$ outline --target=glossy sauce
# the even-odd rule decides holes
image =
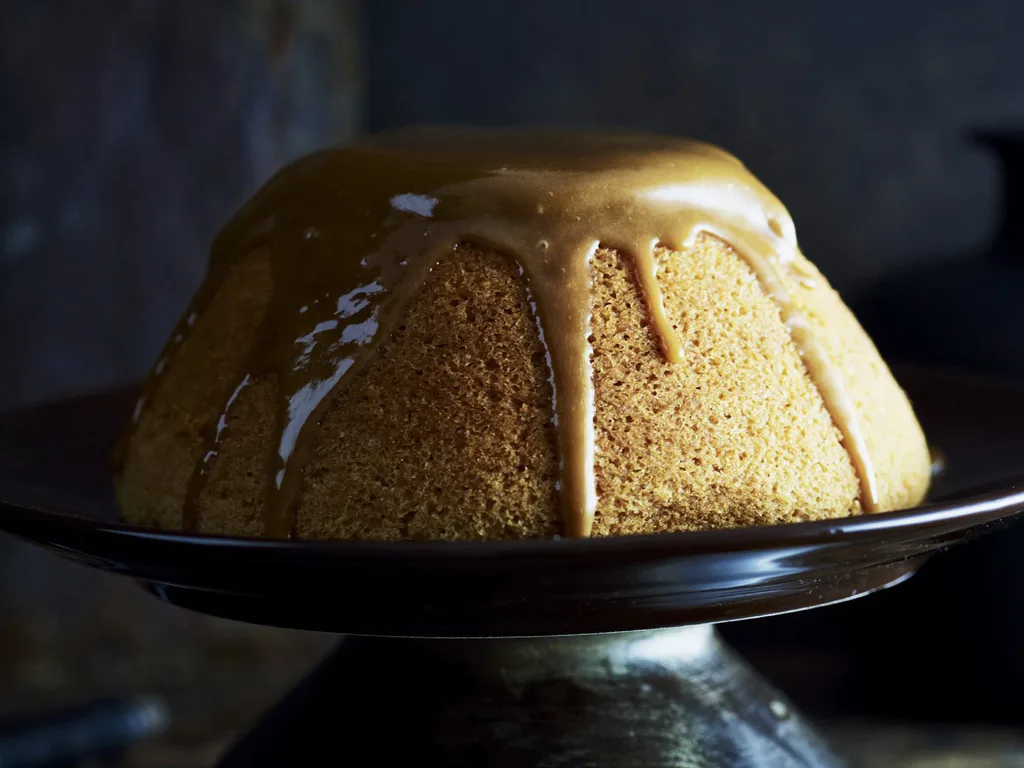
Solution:
[[[802,281],[794,225],[783,205],[731,155],[703,143],[641,134],[608,135],[421,129],[378,135],[353,146],[321,152],[289,166],[268,182],[220,233],[214,245],[207,278],[163,359],[164,365],[232,264],[258,248],[269,248],[275,288],[258,347],[224,408],[191,483],[186,504],[185,525],[197,528],[196,501],[225,428],[230,429],[230,406],[242,387],[264,372],[277,376],[282,394],[267,486],[265,535],[275,537],[291,536],[311,427],[331,394],[351,380],[402,319],[405,309],[439,259],[466,241],[508,255],[521,265],[549,362],[561,471],[559,485],[566,535],[588,536],[597,504],[594,470],[594,393],[591,364],[591,259],[598,246],[613,248],[631,260],[661,348],[668,362],[685,365],[679,340],[665,311],[657,279],[656,246],[682,250],[702,232],[721,238],[739,253],[775,304],[844,441],[861,483],[861,507],[868,512],[878,508],[874,476],[853,403],[811,328],[793,302],[783,278],[789,272]]]

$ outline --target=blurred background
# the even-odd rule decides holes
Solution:
[[[0,19],[0,411],[135,382],[146,372],[204,271],[208,244],[217,228],[278,166],[307,152],[369,131],[418,122],[637,127],[709,140],[737,154],[790,208],[802,246],[852,306],[887,357],[1013,379],[1024,377],[1024,239],[1024,45],[1024,5],[1011,0],[828,3],[806,0],[694,2],[690,0],[419,1],[415,0],[1,0]],[[932,724],[950,722],[1019,729],[1024,723],[1024,602],[1024,538],[1019,527],[938,559],[906,587],[846,606],[725,628],[729,639],[812,715],[844,722],[860,718]],[[177,612],[106,576],[82,572],[3,539],[0,543],[0,704],[5,711],[72,700],[78,696],[164,686],[203,745],[214,710],[243,723],[321,655],[330,639],[236,625]],[[183,681],[203,678],[205,670],[225,686],[224,696],[200,696]]]

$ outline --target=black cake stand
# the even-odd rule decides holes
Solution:
[[[1024,509],[1024,391],[929,368],[897,368],[931,439],[941,446],[947,462],[928,503],[912,510],[841,520],[759,528],[606,539],[470,543],[387,543],[268,541],[150,531],[116,523],[104,461],[114,435],[131,408],[134,392],[126,389],[0,417],[0,529],[91,566],[133,577],[163,600],[197,611],[249,622],[343,634],[337,649],[227,753],[221,767],[319,765],[327,754],[372,755],[372,765],[537,766],[835,766],[843,764],[785,699],[718,639],[713,624],[828,605],[897,584],[910,576],[934,552],[1005,522]]]

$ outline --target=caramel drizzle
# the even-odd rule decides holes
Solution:
[[[812,329],[793,301],[783,277],[801,278],[794,226],[784,206],[733,156],[701,143],[644,135],[514,134],[426,129],[381,135],[352,147],[322,152],[289,166],[271,180],[217,237],[203,296],[212,296],[226,268],[262,244],[270,247],[275,288],[259,345],[242,381],[270,372],[281,383],[278,430],[268,473],[265,536],[291,536],[311,441],[309,435],[331,395],[350,381],[400,322],[405,310],[436,262],[465,241],[511,256],[522,268],[550,367],[561,468],[559,487],[567,535],[589,536],[598,500],[594,472],[594,393],[591,364],[591,259],[598,246],[613,248],[631,259],[656,337],[669,364],[683,362],[682,344],[666,314],[657,278],[656,247],[682,249],[702,232],[731,244],[749,266],[766,294],[774,300],[809,373],[844,441],[861,484],[861,506],[866,512],[877,509],[877,486],[855,407]],[[186,525],[197,528],[195,503],[238,389],[226,403],[188,491]]]

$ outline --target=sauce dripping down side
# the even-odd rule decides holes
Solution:
[[[734,157],[707,144],[643,134],[518,133],[451,129],[413,129],[378,135],[352,146],[320,152],[287,167],[270,180],[218,235],[206,278],[187,317],[200,313],[231,265],[257,248],[269,248],[275,288],[257,349],[224,407],[191,482],[185,508],[185,527],[197,529],[196,500],[223,430],[230,429],[230,407],[240,388],[263,374],[275,375],[281,386],[277,429],[268,473],[265,536],[291,536],[304,467],[311,449],[309,433],[330,395],[351,380],[401,321],[406,308],[439,258],[466,241],[515,258],[523,271],[550,366],[561,472],[559,485],[566,535],[589,536],[597,503],[594,469],[594,392],[591,367],[591,259],[598,246],[613,248],[631,259],[661,348],[669,363],[685,365],[680,342],[666,313],[657,279],[656,247],[682,249],[702,232],[714,235],[732,246],[747,263],[764,291],[774,300],[807,369],[842,437],[860,481],[862,509],[877,510],[875,477],[854,406],[808,321],[801,315],[786,286],[785,276],[801,277],[794,225],[783,205]],[[192,320],[181,323],[163,361],[188,334]]]

